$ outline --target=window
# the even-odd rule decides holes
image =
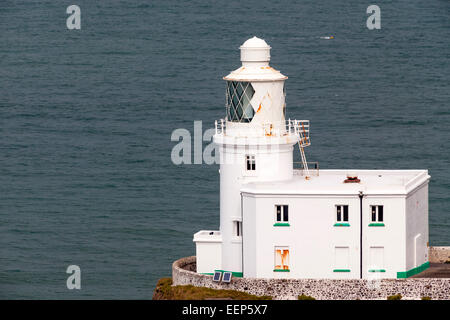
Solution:
[[[256,160],[255,155],[246,155],[246,170],[249,171],[255,171],[256,169]]]
[[[349,247],[335,247],[335,267],[333,271],[334,272],[350,272],[349,263]]]
[[[336,205],[336,213],[335,211],[336,217],[336,223],[333,225],[336,226],[350,226],[349,221],[349,206],[347,205]]]
[[[373,246],[375,247],[370,247],[369,254],[369,272],[386,272],[384,268],[384,247],[377,247]]]
[[[338,205],[337,207],[336,205],[337,213],[337,222],[348,222],[348,205]]]
[[[289,220],[288,205],[275,205],[275,222],[274,226],[289,226]]]
[[[250,102],[255,92],[250,82],[246,82],[228,81],[227,84],[226,97],[226,101],[227,117],[228,121],[239,122],[250,122],[253,118],[255,112]]]
[[[275,247],[275,267],[273,271],[276,272],[289,272],[289,248],[287,247]]]
[[[369,226],[384,226],[384,213],[383,206],[381,205],[373,205],[369,208],[371,208],[371,224],[370,222]]]
[[[235,236],[239,237],[242,236],[242,222],[240,221],[234,221],[234,232]]]

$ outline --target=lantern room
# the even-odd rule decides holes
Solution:
[[[234,123],[271,124],[276,125],[285,121],[285,98],[284,81],[288,78],[269,65],[271,48],[264,40],[254,37],[244,42],[240,49],[242,66],[232,72],[223,79],[227,81],[226,100],[227,121]]]

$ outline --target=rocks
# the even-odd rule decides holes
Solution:
[[[446,262],[450,260],[450,247],[444,247],[440,246],[442,247],[429,247],[429,259],[430,263],[448,263]]]

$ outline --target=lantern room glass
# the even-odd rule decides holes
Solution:
[[[228,121],[249,123],[252,120],[255,113],[253,108],[250,102],[255,92],[250,82],[228,81],[227,82],[226,101],[227,117]]]

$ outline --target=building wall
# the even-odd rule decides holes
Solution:
[[[359,199],[357,195],[349,196],[334,196],[326,195],[314,197],[290,196],[258,196],[244,195],[243,243],[244,249],[244,277],[273,278],[325,278],[336,279],[355,278],[359,277]],[[290,253],[289,272],[274,272],[276,246],[289,247]],[[289,204],[289,227],[275,227],[275,204]],[[334,227],[336,216],[335,204],[349,204],[349,227]],[[336,247],[348,247],[348,253],[348,272],[332,272],[336,269],[344,269],[343,265],[335,268],[335,253]]]
[[[222,265],[221,262],[222,255],[221,250],[221,246],[222,248],[221,242],[198,242],[196,245],[196,253],[199,258],[197,261],[197,272],[202,273],[212,273],[216,270],[220,270]]]
[[[243,221],[243,236],[245,239],[245,248],[243,248],[242,253],[243,255],[245,250],[245,256],[243,260],[243,276],[248,277],[256,277],[257,261],[257,255],[260,248],[256,239],[256,228],[249,227],[257,224],[256,214],[250,214],[245,216],[245,221]],[[255,208],[256,202],[256,198],[246,198],[243,202],[243,212],[256,212]]]
[[[363,278],[373,279],[380,278],[397,278],[397,272],[404,270],[405,266],[405,198],[401,196],[396,197],[390,196],[369,196],[363,197]],[[384,211],[384,226],[369,226],[371,223],[371,205],[383,205]],[[378,265],[375,251],[382,249],[382,265]],[[384,272],[369,272],[369,270],[384,270]]]
[[[421,265],[429,260],[428,253],[428,243],[429,239],[428,228],[428,183],[421,186],[408,195],[406,199],[406,259],[405,270],[398,270],[401,271],[407,271],[412,269]]]
[[[244,277],[271,278],[310,278],[351,279],[360,278],[360,201],[358,195],[282,196],[258,195],[244,194],[243,244],[244,260]],[[384,197],[364,196],[363,201],[363,253],[362,276],[367,279],[388,278],[396,278],[399,271],[404,271],[405,265],[405,197]],[[289,272],[274,272],[276,246],[289,247]],[[289,227],[275,227],[275,204],[289,205]],[[384,205],[384,226],[368,226],[371,222],[371,205]],[[336,205],[349,205],[349,226],[336,226]]]

